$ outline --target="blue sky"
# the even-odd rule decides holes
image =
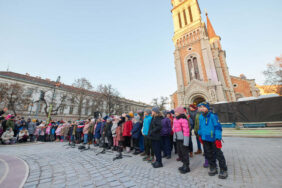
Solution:
[[[62,78],[62,83],[71,84],[76,78],[85,77],[91,81],[95,86],[101,83],[111,83],[124,97],[149,103],[153,97],[168,96],[176,90],[176,80],[173,55],[174,47],[172,42],[173,28],[170,0],[106,0],[0,0],[0,70],[6,70],[9,65],[10,72],[29,73],[34,76],[55,79],[59,74]],[[259,1],[255,0],[239,0],[235,1],[217,0],[199,0],[203,15],[205,7],[208,11],[211,21],[218,35],[222,36],[222,44],[227,53],[227,61],[231,75],[237,75],[243,73],[249,78],[255,78],[259,84],[263,83],[264,79],[261,73],[265,68],[267,63],[272,62],[276,56],[282,55],[282,15],[281,11],[282,1],[278,0]],[[201,16],[205,21],[205,15]]]

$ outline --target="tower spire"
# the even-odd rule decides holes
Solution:
[[[206,9],[205,10],[207,22],[207,29],[208,35],[210,39],[217,37],[218,37],[216,34],[214,29],[212,25],[208,16],[208,13]]]

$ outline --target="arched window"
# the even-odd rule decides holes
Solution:
[[[188,60],[188,65],[189,73],[190,81],[194,80],[193,79],[192,71],[193,67],[191,59]]]
[[[197,59],[195,56],[193,59],[194,70],[195,74],[195,78],[198,80],[200,80],[200,76],[199,71]]]
[[[200,80],[200,74],[198,64],[197,58],[192,56],[191,56],[189,60],[188,58],[188,64],[189,76],[191,82],[194,79]]]

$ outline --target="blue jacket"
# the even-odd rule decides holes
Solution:
[[[137,139],[140,137],[141,133],[142,126],[140,122],[138,122],[133,125],[133,129],[131,130],[132,136],[132,138]]]
[[[101,135],[100,131],[102,126],[102,122],[98,122],[95,130],[95,134],[94,137],[98,139],[100,139]]]
[[[145,117],[143,123],[143,127],[142,131],[143,135],[147,136],[149,131],[150,125],[152,120],[152,116],[150,115],[146,116]]]
[[[209,113],[205,116],[202,114],[200,115],[199,120],[199,129],[198,133],[201,137],[203,141],[206,141],[213,142],[216,140],[222,140],[222,127],[218,119],[218,116],[215,114],[211,112],[207,112]]]

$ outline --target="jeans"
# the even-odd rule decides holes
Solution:
[[[168,136],[162,136],[161,139],[162,143],[161,141],[162,151],[163,151],[165,156],[171,156],[171,144],[170,137]]]
[[[88,134],[84,134],[84,144],[87,144],[88,140]]]
[[[153,151],[155,155],[156,159],[157,162],[162,163],[161,148],[161,141],[157,140],[152,140],[152,145]]]
[[[145,151],[144,150],[144,137],[142,134],[139,139],[139,147],[141,152]]]

